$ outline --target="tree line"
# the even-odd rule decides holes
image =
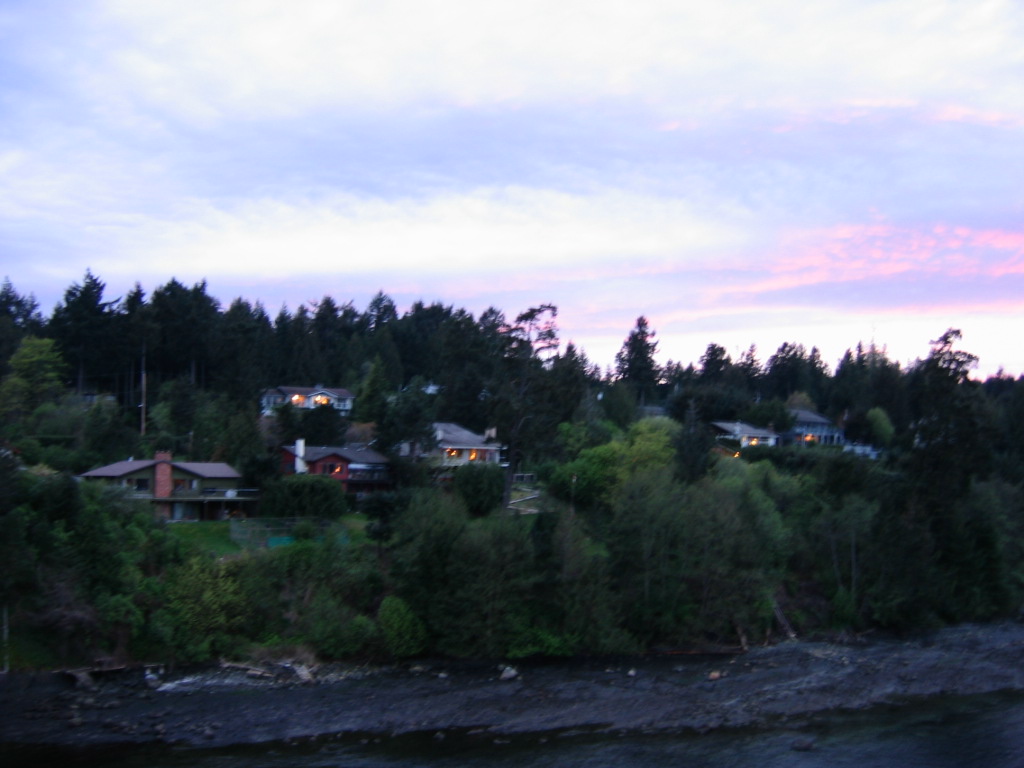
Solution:
[[[87,273],[47,318],[7,281],[0,290],[0,408],[3,412],[0,542],[6,562],[2,599],[54,658],[77,658],[100,649],[123,656],[195,660],[284,643],[304,643],[323,657],[414,655],[423,651],[475,657],[624,652],[667,646],[749,642],[784,632],[909,628],[1010,615],[1021,609],[1024,585],[1022,512],[1024,381],[1000,374],[981,383],[969,378],[976,359],[960,348],[957,330],[940,333],[927,356],[904,368],[881,349],[857,344],[830,370],[816,350],[786,342],[762,364],[753,346],[735,360],[715,343],[695,363],[658,365],[656,333],[642,315],[626,336],[614,366],[603,372],[572,345],[559,344],[556,306],[540,304],[509,318],[495,308],[478,316],[439,304],[415,304],[402,315],[382,292],[363,311],[327,299],[271,320],[262,307],[238,299],[223,311],[202,283],[189,288],[177,283],[109,302],[99,279]],[[506,512],[507,479],[489,468],[460,469],[452,486],[441,491],[396,456],[397,489],[363,500],[320,504],[332,525],[310,529],[288,548],[221,560],[189,547],[116,491],[73,482],[69,473],[163,447],[194,460],[228,460],[246,470],[280,512],[332,497],[327,488],[291,488],[275,474],[275,444],[302,434],[344,440],[337,414],[281,412],[270,432],[258,429],[257,394],[265,387],[282,383],[345,385],[357,394],[356,420],[384,451],[436,420],[454,421],[476,430],[496,426],[514,468],[536,473],[542,493],[531,516]],[[710,421],[738,419],[784,431],[795,407],[817,410],[842,424],[848,437],[882,450],[876,461],[822,446],[734,450],[714,440]],[[142,371],[148,386],[146,416],[140,415]]]

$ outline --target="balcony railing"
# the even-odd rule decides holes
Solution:
[[[175,488],[169,497],[158,497],[152,489],[141,490],[128,487],[124,490],[130,498],[149,500],[167,498],[180,501],[191,500],[198,501],[221,500],[255,501],[258,497],[259,489],[202,488]]]
[[[228,500],[232,499],[243,500],[255,500],[259,493],[258,489],[212,488],[175,488],[172,492],[172,498],[180,500]]]

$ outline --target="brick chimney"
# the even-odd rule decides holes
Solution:
[[[172,454],[169,452],[156,452],[153,459],[157,462],[155,468],[154,488],[153,492],[154,498],[171,498],[173,490],[172,469]]]

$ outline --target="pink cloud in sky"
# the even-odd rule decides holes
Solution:
[[[993,110],[981,110],[958,104],[947,104],[932,110],[929,115],[930,119],[936,122],[968,123],[993,127],[1010,128],[1019,128],[1024,126],[1024,120],[1017,114],[1006,113]]]
[[[1024,255],[1024,232],[1011,230],[975,229],[959,226],[939,225],[929,228],[910,228],[886,224],[843,224],[828,228],[801,231],[783,238],[782,255],[771,263],[770,271],[780,276],[793,275],[799,278],[809,271],[817,277],[838,282],[898,274],[913,270],[961,274],[991,274],[1004,270],[1007,263],[1016,264]],[[806,278],[796,284],[807,284]]]
[[[783,312],[843,305],[846,312],[893,316],[950,311],[1019,314],[1024,310],[1024,296],[1019,302],[1006,296],[1013,289],[1004,284],[1001,297],[993,294],[992,280],[1024,274],[1024,231],[967,227],[942,224],[925,227],[909,227],[883,223],[855,224],[845,223],[830,227],[790,231],[766,254],[723,261],[715,279],[702,279],[696,300],[663,315],[671,324],[715,316],[722,306],[760,307],[762,311]],[[956,284],[964,290],[946,290]]]

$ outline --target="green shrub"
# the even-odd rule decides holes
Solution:
[[[326,591],[320,591],[314,598],[310,607],[308,616],[309,638],[317,653],[328,658],[344,658],[372,653],[377,643],[379,632],[373,620],[364,615],[355,615],[351,608]]]
[[[504,493],[504,470],[498,464],[469,464],[459,468],[455,473],[453,482],[455,490],[462,498],[470,514],[475,517],[484,516],[501,504]]]
[[[378,622],[383,638],[385,648],[392,656],[400,658],[414,656],[422,652],[426,643],[426,630],[422,622],[401,598],[393,595],[384,598],[378,611]]]

